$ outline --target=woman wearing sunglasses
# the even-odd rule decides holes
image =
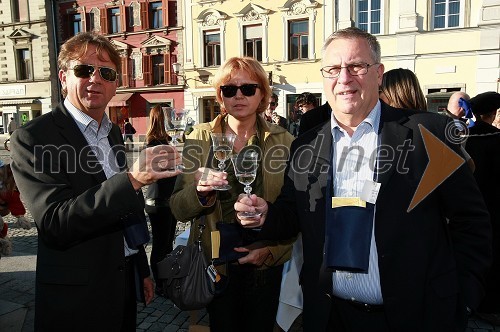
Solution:
[[[179,221],[195,220],[191,227],[190,241],[197,239],[199,235],[198,225],[202,216],[206,226],[201,235],[204,250],[210,260],[212,251],[211,233],[218,229],[217,222],[234,225],[236,217],[233,206],[239,194],[243,193],[243,186],[235,178],[232,164],[227,163],[225,172],[216,171],[215,161],[211,147],[211,133],[232,133],[237,135],[234,144],[233,153],[241,153],[248,148],[259,152],[259,167],[256,178],[252,185],[253,193],[262,195],[269,201],[274,201],[280,192],[283,181],[283,174],[293,136],[283,128],[267,123],[261,115],[267,108],[271,94],[267,73],[255,59],[246,57],[234,57],[226,61],[220,68],[214,80],[217,100],[221,106],[221,114],[210,122],[197,125],[186,141],[183,154],[187,169],[178,177],[170,203],[173,213]],[[218,265],[214,263],[221,279],[216,285],[217,294],[207,309],[209,314],[211,331],[272,331],[274,326],[279,297],[283,263],[289,259],[292,240],[280,243],[255,243],[234,249],[234,253],[239,254],[240,258],[228,261]],[[230,183],[232,188],[227,191],[215,191],[212,187]],[[224,244],[224,235],[221,230],[221,249]]]

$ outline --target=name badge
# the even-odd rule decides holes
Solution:
[[[359,197],[332,197],[332,208],[336,208],[348,206],[354,206],[366,208],[366,201],[363,200]]]
[[[361,195],[361,199],[372,204],[375,204],[377,199],[381,184],[377,182],[369,180],[366,180],[363,187]]]

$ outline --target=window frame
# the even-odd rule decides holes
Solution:
[[[242,55],[251,57],[255,59],[260,62],[262,62],[264,58],[264,32],[261,24],[250,24],[242,26],[242,32],[241,36],[242,42]],[[262,35],[260,38],[246,38],[246,33],[247,29],[252,27],[257,27],[261,29]],[[251,43],[253,51],[252,54],[248,54],[248,50],[247,45]],[[260,54],[256,54],[255,48],[258,48],[257,45],[260,41]]]
[[[430,29],[435,31],[440,30],[450,29],[463,28],[465,25],[465,0],[438,0],[445,3],[445,10],[444,19],[445,17],[444,27],[435,28],[436,22],[436,0],[432,0],[430,10],[431,11],[430,15],[431,19],[430,25]],[[449,24],[449,17],[450,19],[449,8],[450,2],[459,2],[458,25],[450,27]]]
[[[307,1],[303,0],[293,1],[295,0],[290,0],[280,9],[283,13],[282,16],[285,28],[282,48],[284,49],[282,61],[297,61],[316,60],[316,48],[315,50],[316,38],[315,26],[316,24],[316,16],[318,13],[318,2]],[[290,51],[291,47],[290,42],[290,21],[300,21],[302,20],[307,20],[308,24],[308,53],[307,58],[294,60],[290,60]]]
[[[203,32],[203,55],[204,53],[203,62],[203,67],[216,67],[222,65],[221,44],[221,35],[219,31],[215,30],[208,30]],[[219,39],[218,42],[207,42],[207,36],[218,36]],[[209,64],[209,49],[216,50],[210,53],[213,55],[211,60],[214,62]]]
[[[309,54],[310,49],[309,42],[310,44],[309,24],[308,19],[299,19],[295,20],[290,20],[286,23],[288,23],[288,61],[295,61],[306,60],[310,59]],[[307,29],[307,33],[292,33],[291,25],[296,23],[306,23]],[[297,50],[298,57],[292,59],[293,51],[293,46],[292,39],[298,39]],[[303,51],[304,45],[302,44],[302,40],[305,36],[307,39],[307,43],[306,48],[307,54],[303,57]]]
[[[33,56],[32,51],[30,46],[25,45],[24,47],[16,47],[15,50],[16,72],[16,81],[29,81],[34,79],[33,71]],[[30,58],[21,58],[21,52],[26,51]]]
[[[368,32],[368,33],[376,35],[380,35],[384,33],[384,0],[360,0],[356,0],[355,5],[355,17],[356,27]],[[367,30],[363,29],[360,25],[360,1],[365,1],[368,3],[367,8],[367,22],[362,24],[367,24]],[[373,32],[372,25],[375,24],[372,20],[372,16],[374,11],[380,11],[379,19],[378,24],[379,32]],[[379,1],[381,7],[377,9],[373,9],[373,1]]]

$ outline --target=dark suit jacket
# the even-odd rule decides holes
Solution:
[[[375,235],[378,253],[381,287],[387,319],[392,331],[454,331],[464,329],[466,322],[466,305],[475,309],[483,295],[483,276],[490,263],[491,255],[491,232],[485,206],[469,168],[464,164],[411,211],[406,212],[428,162],[428,158],[418,125],[420,123],[459,154],[459,147],[451,144],[445,139],[447,118],[437,114],[398,110],[383,104],[379,136],[390,156],[379,160],[379,167],[385,172],[379,172],[381,187],[376,204]],[[323,268],[326,205],[331,203],[325,196],[328,172],[330,171],[332,138],[330,121],[296,139],[292,144],[291,158],[285,173],[285,182],[280,195],[274,203],[269,205],[268,216],[261,232],[261,237],[269,239],[286,239],[302,232],[304,261],[300,276],[304,299],[303,323],[305,331],[325,331],[330,313],[331,274]],[[405,141],[415,147],[413,151],[406,150],[406,155],[395,147],[405,147]]]
[[[469,135],[467,139],[465,148],[470,155],[476,166],[474,175],[484,199],[490,214],[493,234],[493,248],[494,258],[492,266],[488,274],[487,279],[486,296],[479,309],[480,312],[500,312],[500,247],[500,178],[498,174],[500,167],[500,130],[482,121],[477,121],[475,125],[469,129]]]
[[[302,115],[301,117],[298,136],[300,136],[309,130],[313,128],[330,120],[331,114],[331,108],[327,101],[324,104],[315,108],[310,110]]]
[[[138,195],[130,182],[126,173],[120,173],[108,179],[73,119],[61,103],[52,112],[31,121],[12,135],[12,169],[19,189],[36,223],[38,231],[38,243],[35,312],[35,331],[119,331],[122,322],[125,284],[124,267],[125,263],[124,248],[124,218],[133,213],[144,213],[144,202],[142,194]],[[114,124],[108,138],[122,168],[126,169],[126,160],[120,129]],[[141,278],[148,276],[149,272],[145,250],[140,248],[138,271]]]

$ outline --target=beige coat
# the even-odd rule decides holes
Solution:
[[[211,260],[211,231],[216,230],[216,224],[220,219],[218,203],[213,199],[204,205],[199,200],[194,183],[195,172],[187,171],[177,177],[175,188],[170,200],[170,204],[173,214],[179,221],[186,222],[195,219],[195,223],[191,227],[189,242],[193,242],[199,235],[198,224],[202,215],[206,215],[205,222],[206,227],[202,234],[202,243],[205,252]],[[289,156],[289,148],[294,137],[281,127],[267,123],[261,116],[256,116],[263,134],[263,142],[260,147],[263,152],[262,161],[263,191],[263,198],[273,203],[280,192],[283,182],[283,175],[286,162]],[[222,132],[222,117],[218,116],[211,122],[197,125],[187,138],[184,148],[184,164],[191,170],[207,165],[211,142],[210,133]],[[264,266],[273,266],[282,264],[290,258],[292,244],[295,238],[288,241],[277,242],[269,246],[272,256],[266,260]],[[284,154],[277,159],[276,148],[281,146]],[[279,172],[270,172],[270,168],[282,170]]]

